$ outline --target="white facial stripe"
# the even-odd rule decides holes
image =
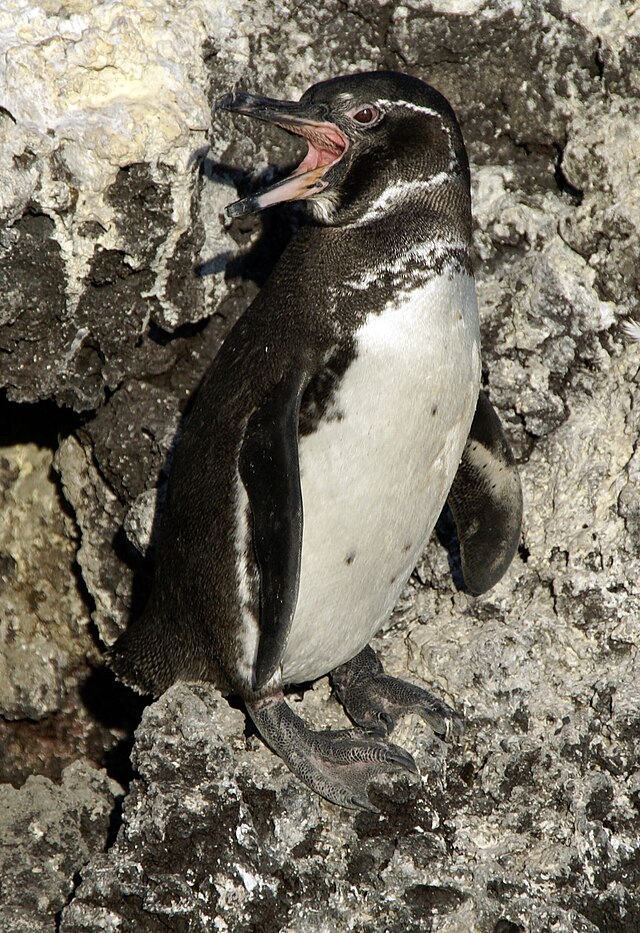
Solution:
[[[450,171],[456,166],[457,161],[452,141],[450,128],[446,124],[443,119],[442,114],[431,108],[421,106],[407,101],[399,100],[397,101],[385,99],[375,102],[382,107],[396,107],[429,116],[435,117],[439,119],[443,130],[447,136],[449,148],[449,157],[448,170]]]
[[[366,290],[384,274],[401,274],[412,268],[419,268],[426,263],[430,265],[445,257],[452,250],[465,250],[469,247],[461,240],[443,240],[439,241],[429,240],[412,244],[407,250],[400,255],[388,260],[383,259],[371,268],[365,269],[358,277],[344,282],[344,286],[357,291]]]
[[[401,182],[391,185],[377,197],[362,217],[356,219],[354,225],[359,226],[378,219],[386,215],[392,205],[400,203],[416,192],[433,190],[448,180],[458,167],[458,162],[453,146],[450,127],[445,124],[441,114],[432,108],[418,105],[408,101],[384,99],[372,100],[371,105],[378,107],[384,112],[390,108],[400,108],[439,119],[443,130],[447,137],[449,152],[449,161],[446,169],[438,172],[430,178]],[[328,224],[332,221],[338,206],[337,192],[330,190],[315,194],[308,199],[314,218],[319,222]],[[342,95],[351,101],[350,95]]]
[[[359,224],[371,221],[387,215],[392,204],[400,204],[413,195],[421,191],[425,192],[433,190],[450,179],[449,173],[442,171],[428,179],[423,180],[419,179],[401,182],[390,186],[376,198],[365,214],[358,220]]]
[[[441,114],[431,108],[420,106],[410,102],[402,100],[397,100],[381,99],[375,102],[383,106],[401,107],[416,112],[436,117],[441,118]]]

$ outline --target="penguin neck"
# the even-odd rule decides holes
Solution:
[[[472,279],[473,273],[468,230],[447,213],[423,210],[410,202],[403,207],[365,223],[337,226],[309,226],[300,229],[291,245],[292,255],[306,272],[309,288],[316,294],[320,289],[329,315],[342,321],[348,329],[352,319],[361,322],[371,313],[379,312],[393,296],[421,289],[437,276],[451,277],[459,274]],[[319,269],[325,270],[320,278]]]
[[[454,234],[456,239],[470,243],[472,225],[470,192],[467,178],[444,170],[424,178],[398,179],[390,180],[383,186],[349,201],[340,203],[340,194],[336,192],[317,199],[317,204],[310,203],[314,218],[323,225],[335,229],[353,230],[357,228],[372,229],[391,224],[395,227],[424,227],[426,222],[434,239],[449,238]]]

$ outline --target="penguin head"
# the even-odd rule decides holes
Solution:
[[[307,140],[308,154],[290,176],[263,191],[228,206],[227,213],[232,217],[254,212],[284,201],[306,200],[316,221],[330,225],[355,224],[383,217],[401,203],[431,203],[441,212],[469,206],[469,169],[461,132],[451,106],[439,92],[419,79],[397,72],[373,72],[337,77],[309,87],[298,102],[276,100],[243,93],[229,94],[217,101],[218,108],[245,114],[274,124]]]

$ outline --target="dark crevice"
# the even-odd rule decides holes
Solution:
[[[603,51],[603,45],[601,37],[597,37],[596,44],[596,50],[594,54],[594,60],[598,76],[603,82],[605,75],[605,65]]]
[[[554,165],[554,176],[557,186],[561,193],[568,195],[577,207],[582,203],[584,196],[584,192],[572,184],[566,177],[563,171],[562,166],[564,151],[560,145],[556,144],[555,147],[556,153],[556,157]]]
[[[117,730],[123,736],[107,749],[101,759],[100,764],[114,780],[127,790],[133,777],[133,770],[130,759],[130,753],[133,746],[134,736],[145,708],[153,702],[151,697],[143,696],[116,680],[114,675],[105,665],[93,669],[80,687],[80,697],[85,708],[94,722],[106,730]]]
[[[164,347],[177,340],[192,338],[203,332],[206,328],[210,320],[208,316],[196,322],[188,322],[178,327],[172,331],[167,331],[154,322],[150,322],[148,333],[150,339],[155,343]]]
[[[524,544],[520,544],[518,551],[518,555],[522,562],[526,564],[530,556],[530,550]]]
[[[120,795],[116,797],[113,809],[110,817],[105,846],[105,851],[107,851],[115,844],[120,828],[122,824],[125,795]]]
[[[19,402],[8,399],[6,390],[0,390],[0,448],[29,443],[33,443],[39,447],[54,450],[59,446],[60,439],[67,437],[87,419],[86,415],[80,414],[67,407],[58,406],[53,400],[34,402]]]
[[[81,870],[77,870],[74,874],[72,880],[72,887],[62,908],[54,915],[54,924],[55,922],[54,930],[58,933],[60,932],[63,912],[73,899],[78,888],[82,881]]]
[[[15,124],[17,124],[17,120],[11,112],[4,106],[0,106],[0,114],[7,117]]]

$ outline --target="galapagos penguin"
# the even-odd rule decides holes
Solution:
[[[396,769],[417,770],[411,754],[386,740],[398,717],[409,711],[421,713],[439,735],[461,730],[461,717],[426,690],[386,675],[369,642],[387,620],[447,500],[457,528],[465,586],[475,594],[490,588],[505,572],[518,546],[523,507],[516,465],[497,415],[480,387],[481,367],[478,316],[470,252],[471,224],[469,169],[461,132],[450,105],[440,93],[417,78],[391,71],[346,75],[314,85],[296,102],[236,93],[220,98],[218,108],[264,120],[305,139],[309,150],[291,176],[227,208],[232,218],[286,201],[305,200],[313,220],[295,233],[259,295],[232,329],[202,383],[174,455],[158,543],[154,583],[146,610],[110,650],[110,664],[125,682],[157,696],[178,679],[209,681],[226,694],[240,694],[263,739],[312,790],[345,807],[373,809],[366,790],[373,775]],[[288,705],[282,689],[329,674],[341,703],[359,729],[312,732]]]

